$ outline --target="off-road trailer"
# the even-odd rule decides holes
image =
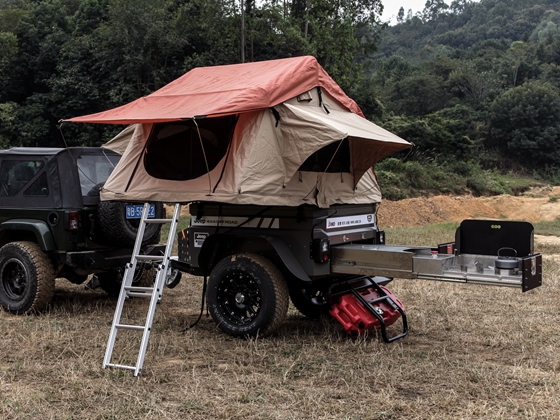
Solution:
[[[127,266],[108,342],[104,366],[128,367],[140,373],[155,310],[170,266],[180,270],[209,277],[207,296],[209,310],[220,328],[233,336],[266,335],[279,326],[287,312],[289,298],[304,315],[314,317],[328,311],[340,321],[352,336],[379,327],[386,342],[406,335],[407,325],[404,307],[383,285],[394,277],[419,278],[521,287],[525,291],[541,283],[540,256],[533,254],[531,225],[477,222],[462,224],[454,244],[434,248],[385,246],[384,234],[377,226],[375,216],[381,193],[372,167],[388,155],[410,148],[412,144],[366,119],[356,102],[350,99],[312,56],[231,65],[196,68],[149,95],[115,109],[65,120],[78,123],[134,124],[104,146],[124,154],[101,192],[101,199],[131,202],[191,202],[192,225],[180,234],[180,254],[172,265],[170,252],[176,235],[170,233],[163,257],[140,255],[141,227],[131,261]],[[118,329],[143,331],[138,360],[134,367],[110,363]],[[128,325],[120,322],[126,296],[151,298],[145,325]],[[132,277],[136,265],[148,260],[159,265],[154,288],[134,287]],[[386,327],[402,317],[403,332],[388,338]],[[163,219],[147,220],[148,206],[144,206],[141,226],[151,223],[168,223]],[[169,232],[176,232],[180,205],[176,205]]]
[[[526,222],[475,220],[464,220],[457,230],[455,241],[432,247],[385,245],[385,232],[378,228],[376,217],[377,205],[339,205],[324,209],[313,206],[288,207],[239,205],[199,202],[190,204],[191,220],[189,228],[178,233],[179,256],[170,263],[173,268],[199,276],[209,276],[207,295],[209,311],[220,329],[233,336],[252,336],[269,333],[280,324],[287,311],[288,293],[294,305],[306,316],[315,317],[328,311],[341,322],[349,334],[356,336],[374,328],[380,328],[384,340],[390,342],[407,334],[407,323],[403,305],[382,286],[394,278],[434,280],[520,288],[524,293],[542,284],[542,255],[534,253],[532,225]],[[403,332],[389,338],[385,329],[402,315]]]

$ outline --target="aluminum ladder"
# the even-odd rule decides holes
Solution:
[[[130,263],[127,263],[109,337],[103,363],[103,368],[110,367],[134,370],[134,376],[138,376],[141,372],[147,348],[153,320],[157,304],[161,299],[166,277],[170,268],[170,259],[181,209],[180,203],[175,205],[173,217],[169,219],[152,219],[148,218],[150,203],[145,202]],[[136,364],[133,366],[111,363],[118,330],[142,330],[142,338]],[[169,234],[166,245],[164,255],[140,255],[142,242],[146,225],[151,223],[160,224],[170,224]],[[150,299],[148,311],[144,325],[133,325],[121,323],[123,308],[128,297],[146,298]],[[134,273],[139,262],[146,262],[158,263],[157,272],[153,287],[145,287],[133,286]]]

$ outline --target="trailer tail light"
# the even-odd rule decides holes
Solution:
[[[330,242],[328,238],[321,238],[317,239],[314,239],[311,247],[312,255],[312,259],[317,263],[326,263],[330,261]]]
[[[66,212],[66,229],[69,230],[74,231],[79,229],[79,212],[75,211],[68,211],[70,212]]]

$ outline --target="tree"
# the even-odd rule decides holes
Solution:
[[[455,87],[472,105],[477,106],[489,95],[492,90],[498,87],[498,83],[495,74],[490,71],[479,71],[474,61],[467,61],[466,62],[462,62],[458,69],[453,71],[450,76],[451,85]]]
[[[6,80],[10,71],[10,67],[12,62],[16,56],[17,52],[17,38],[13,33],[0,32],[0,101],[4,94],[4,88]]]
[[[404,7],[401,6],[398,12],[397,17],[397,22],[401,24],[404,23],[405,19],[404,13]]]
[[[388,109],[398,113],[410,116],[422,116],[436,111],[444,107],[447,100],[447,93],[444,88],[444,84],[442,78],[420,72],[416,72],[410,76],[393,82],[388,89],[390,102],[386,105]]]
[[[435,20],[446,11],[450,7],[442,0],[427,0],[422,14],[425,21]]]
[[[507,90],[492,103],[489,111],[490,135],[487,141],[487,145],[498,149],[510,157],[514,157],[527,166],[551,165],[560,166],[560,150],[558,146],[560,139],[560,94],[554,86],[548,83],[532,82]]]
[[[379,38],[381,29],[387,25],[380,23],[382,5],[380,0],[292,0],[291,17],[293,24],[299,25],[303,34],[307,21],[308,33],[309,53],[313,54],[334,79],[345,89],[355,85],[359,80],[365,57],[374,52]]]

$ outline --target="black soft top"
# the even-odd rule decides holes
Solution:
[[[99,194],[83,197],[80,185],[80,179],[76,164],[80,157],[85,155],[96,156],[119,156],[119,154],[107,149],[99,147],[44,148],[38,147],[17,147],[5,150],[0,150],[0,166],[2,161],[11,160],[39,159],[45,161],[45,168],[34,177],[32,181],[39,177],[42,172],[46,172],[48,177],[49,191],[48,196],[40,197],[26,197],[20,192],[16,196],[4,197],[0,196],[0,207],[15,208],[50,208],[54,209],[67,208],[80,208],[86,205],[96,205],[99,201]]]

